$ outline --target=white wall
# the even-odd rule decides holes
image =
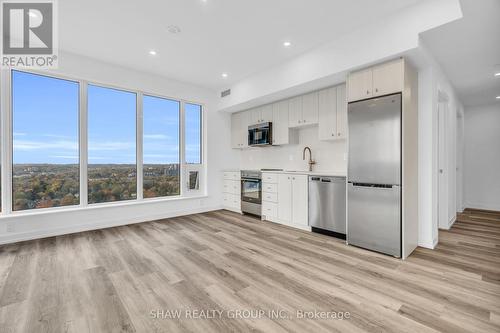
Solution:
[[[464,157],[464,187],[465,207],[500,211],[500,102],[493,105],[470,108],[466,108],[464,126],[465,130],[464,143],[465,148]]]
[[[66,53],[61,53],[59,62],[60,67],[54,74],[130,89],[137,90],[169,97],[182,99],[203,104],[206,120],[205,146],[207,169],[207,194],[201,198],[165,200],[125,204],[121,203],[77,209],[69,208],[55,209],[49,212],[35,211],[0,216],[0,244],[21,240],[77,231],[150,220],[191,213],[211,210],[220,208],[222,204],[222,189],[220,172],[223,168],[238,167],[238,154],[230,149],[230,114],[215,111],[216,94],[210,90],[121,67]],[[4,144],[3,150],[8,149]],[[5,76],[5,70],[1,74]]]
[[[419,193],[419,246],[433,248],[438,241],[438,111],[439,95],[447,96],[448,104],[447,144],[448,151],[446,176],[449,195],[446,202],[448,214],[448,228],[453,223],[456,217],[457,206],[456,193],[456,124],[457,112],[463,112],[463,107],[454,89],[439,66],[421,43],[420,50],[426,63],[425,67],[419,70]]]
[[[346,149],[346,140],[332,141],[320,141],[318,138],[318,126],[303,128],[298,131],[298,144],[278,146],[249,148],[241,151],[241,156],[240,169],[249,169],[274,168],[289,170],[298,170],[303,171],[308,170],[308,160],[309,156],[306,152],[306,161],[302,160],[302,154],[304,146],[309,146],[312,151],[312,155],[317,164],[313,166],[313,171],[328,171],[345,174],[347,172]]]

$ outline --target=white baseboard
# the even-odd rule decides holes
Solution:
[[[465,205],[466,208],[477,209],[487,210],[496,211],[500,211],[500,204],[493,204],[475,203],[467,202]]]
[[[214,206],[212,207],[202,207],[194,209],[170,212],[167,214],[161,214],[127,218],[122,218],[94,223],[89,223],[69,226],[67,227],[59,227],[46,230],[39,230],[31,232],[23,232],[0,235],[0,245],[13,243],[30,240],[69,234],[80,232],[107,228],[132,224],[147,222],[162,219],[188,215],[201,213],[223,209],[222,206]]]
[[[433,249],[437,246],[438,240],[439,239],[434,239],[432,240],[427,240],[419,241],[418,244],[419,247],[425,247],[423,248]]]

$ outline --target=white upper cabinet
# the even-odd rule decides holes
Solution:
[[[258,107],[256,108],[251,109],[245,112],[249,113],[248,114],[248,124],[250,125],[254,125],[260,123],[261,115],[261,107]]]
[[[318,123],[318,92],[313,92],[308,94],[291,98],[289,101],[289,127],[295,127],[313,125]]]
[[[269,104],[262,107],[261,110],[260,122],[272,122],[273,120],[273,104]]]
[[[403,61],[399,60],[375,66],[373,69],[373,95],[376,96],[385,95],[404,91],[403,90],[404,84],[404,76]]]
[[[402,92],[404,88],[404,62],[402,58],[394,61],[389,62],[379,65],[360,71],[349,74],[348,81],[348,101],[354,101],[400,92]]]
[[[272,104],[272,135],[273,145],[283,145],[287,144],[296,143],[297,135],[290,130],[289,125],[289,100],[284,100],[279,102]]]
[[[296,127],[301,125],[302,119],[302,96],[298,96],[290,99],[289,100],[289,127]]]
[[[320,140],[331,140],[344,139],[346,138],[347,118],[347,102],[345,92],[345,85],[340,85],[338,86],[325,89],[319,92],[319,120],[318,131]]]
[[[372,69],[362,70],[364,71],[355,72],[350,74],[348,80],[348,87],[349,101],[354,101],[369,98],[373,96],[372,92],[373,76]]]
[[[267,122],[272,122],[273,117],[273,113],[272,104],[267,104],[269,105],[262,106],[246,111],[249,112],[249,125],[253,125],[262,123]]]
[[[346,89],[346,85],[344,84],[337,87],[337,108],[336,106],[337,114],[336,124],[337,126],[337,139],[347,139],[347,106]]]
[[[232,148],[236,148],[240,149],[243,148],[248,147],[248,139],[247,141],[248,133],[248,121],[249,115],[251,115],[250,110],[245,112],[232,113],[231,118],[231,144]]]
[[[318,130],[320,140],[331,140],[336,139],[337,119],[337,87],[332,87],[327,89],[321,90],[319,93],[319,113],[318,117],[319,121]]]
[[[309,125],[318,123],[318,91],[303,95],[302,100],[302,125]]]

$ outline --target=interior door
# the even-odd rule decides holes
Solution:
[[[399,185],[401,181],[401,93],[389,96],[351,103],[348,107],[349,146],[348,175],[349,181],[361,183]]]
[[[448,216],[448,182],[447,153],[448,153],[447,146],[447,135],[448,107],[447,101],[438,104],[438,222],[439,228],[443,228],[448,229],[449,225]]]
[[[348,224],[347,239],[349,244],[399,257],[401,256],[401,191],[400,186],[380,187],[357,186],[352,183],[348,183]]]

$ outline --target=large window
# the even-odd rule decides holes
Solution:
[[[88,83],[82,80],[71,80],[17,70],[11,70],[11,96],[1,96],[10,100],[4,114],[11,126],[2,126],[7,131],[1,133],[0,142],[12,142],[11,150],[0,151],[9,173],[6,177],[7,182],[0,186],[0,213],[42,208],[96,204],[178,196],[191,197],[199,195],[204,188],[203,149],[203,114],[201,105]],[[1,206],[1,198],[8,205]]]
[[[76,82],[17,71],[12,71],[12,129],[13,145],[12,200],[13,210],[21,210],[50,207],[74,205],[79,204],[79,142],[78,138],[79,100],[79,84]]]
[[[202,113],[201,106],[196,104],[186,103],[185,106],[185,137],[186,142],[185,146],[186,156],[186,163],[191,164],[201,164],[202,158],[201,152],[202,136]]]
[[[143,100],[143,192],[144,198],[150,198],[176,195],[180,195],[180,136],[179,132],[180,126],[180,103],[177,101],[144,95]]]
[[[99,203],[135,199],[137,192],[136,144],[136,93],[129,92],[92,85],[88,85],[88,193],[88,203]]]

